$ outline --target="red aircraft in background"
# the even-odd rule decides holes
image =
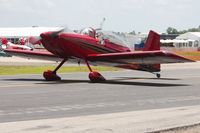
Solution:
[[[131,51],[127,46],[125,41],[116,35],[112,33],[104,32],[100,30],[95,30],[91,28],[87,28],[77,33],[64,31],[63,29],[58,31],[41,33],[40,40],[47,51],[40,51],[32,50],[34,51],[26,50],[6,49],[5,52],[14,55],[22,56],[30,58],[55,59],[62,59],[61,63],[53,71],[49,70],[43,73],[44,78],[48,81],[61,80],[61,78],[57,74],[57,70],[67,61],[71,61],[80,63],[85,62],[90,72],[89,75],[89,79],[93,82],[101,82],[106,80],[99,72],[93,71],[90,65],[98,65],[118,67],[121,68],[135,70],[150,72],[155,74],[159,79],[161,74],[157,73],[161,71],[160,64],[167,63],[174,63],[193,62],[192,60],[182,57],[170,52],[160,50],[160,38],[159,34],[155,33],[154,31],[150,31],[146,42],[143,51],[137,51],[139,52]]]
[[[19,39],[19,43],[17,44],[13,44],[15,43],[10,42],[5,38],[1,38],[0,36],[0,44],[2,49],[21,49],[28,50],[32,50],[34,49],[30,47],[25,45],[26,42],[24,38]]]

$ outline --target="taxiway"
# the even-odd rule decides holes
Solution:
[[[108,80],[104,83],[90,83],[87,73],[78,73],[60,74],[62,78],[62,81],[50,82],[44,81],[42,75],[29,75],[7,76],[0,76],[0,122],[25,120],[49,118],[64,117],[86,115],[108,113],[128,111],[151,109],[172,107],[187,106],[195,105],[200,103],[200,76],[199,72],[200,68],[180,68],[166,67],[169,68],[162,71],[162,78],[160,79],[155,78],[152,74],[143,72],[129,71],[107,72],[101,72]]]
[[[164,66],[161,79],[154,78],[156,77],[149,73],[133,71],[101,72],[103,76],[106,77],[107,81],[103,83],[91,83],[88,79],[88,73],[76,73],[60,74],[62,81],[56,81],[50,82],[44,81],[42,75],[28,75],[6,76],[0,76],[0,123],[33,120],[48,119],[53,118],[74,117],[114,113],[149,110],[154,109],[161,109],[191,106],[197,106],[200,102],[200,75],[199,73],[200,69],[199,65],[193,64],[189,65],[185,64]]]

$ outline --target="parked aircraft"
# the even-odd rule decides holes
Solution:
[[[81,63],[85,63],[90,71],[89,75],[89,79],[93,82],[101,82],[106,80],[99,72],[93,70],[89,65],[100,65],[117,67],[127,69],[143,71],[154,73],[159,79],[161,74],[157,73],[161,71],[160,64],[167,63],[174,63],[193,62],[192,60],[182,57],[170,52],[160,50],[160,35],[153,31],[149,31],[149,35],[144,47],[143,51],[132,51],[127,47],[126,42],[115,34],[99,30],[95,30],[92,28],[87,28],[82,30],[78,33],[64,31],[64,29],[57,31],[51,31],[40,34],[40,40],[47,51],[36,51],[13,49],[6,49],[5,51],[10,54],[14,55],[23,56],[30,58],[57,59],[62,59],[61,63],[52,71],[48,70],[43,73],[44,78],[48,81],[61,80],[61,79],[57,74],[57,70],[67,61],[71,61]]]
[[[12,49],[21,49],[28,50],[32,50],[34,49],[30,47],[25,45],[25,41],[24,38],[19,39],[19,44],[14,44],[10,42],[5,38],[0,38],[0,44],[2,49],[9,49],[7,48]]]

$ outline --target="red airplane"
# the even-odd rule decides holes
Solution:
[[[168,63],[172,63],[195,62],[191,60],[182,57],[170,52],[160,50],[160,35],[153,31],[149,31],[149,35],[144,47],[143,51],[133,52],[128,48],[122,40],[113,34],[95,30],[91,28],[86,28],[79,33],[69,32],[65,32],[62,30],[51,32],[47,32],[40,34],[41,40],[40,40],[47,51],[42,52],[25,50],[6,49],[5,52],[9,53],[12,55],[19,55],[24,56],[29,58],[32,57],[46,59],[62,59],[61,63],[52,71],[48,70],[43,73],[44,78],[48,81],[61,80],[61,79],[57,74],[57,70],[67,61],[74,61],[79,63],[85,62],[90,72],[89,75],[89,79],[93,82],[100,82],[105,81],[105,78],[98,72],[92,70],[89,64],[96,65],[111,66],[121,68],[135,70],[150,72],[156,74],[157,78],[161,78],[159,73],[161,69],[159,64]]]
[[[7,48],[12,49],[23,49],[28,50],[32,50],[34,49],[30,47],[25,45],[25,43],[26,43],[24,38],[19,39],[19,44],[15,44],[11,42],[10,42],[5,38],[0,37],[0,44],[2,49],[9,49]]]

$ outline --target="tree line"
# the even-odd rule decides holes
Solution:
[[[178,31],[177,29],[172,27],[168,27],[166,31],[167,34],[183,34],[187,32],[200,32],[200,26],[197,28],[190,28],[187,30],[182,30]]]
[[[176,35],[183,34],[189,32],[200,32],[200,26],[197,28],[190,28],[186,30],[177,30],[177,29],[173,27],[169,27],[166,29],[166,33],[169,34],[178,34]],[[136,33],[134,30],[131,32],[129,32],[129,34],[136,35],[136,34],[140,34],[140,32]],[[164,32],[163,34],[165,34]]]

